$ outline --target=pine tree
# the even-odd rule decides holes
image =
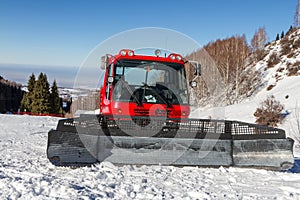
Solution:
[[[36,79],[34,73],[32,73],[32,74],[29,78],[27,85],[28,93],[25,93],[23,96],[21,103],[21,110],[28,112],[30,112],[32,108],[31,108],[33,100],[33,93],[36,81]]]
[[[37,114],[47,114],[51,111],[50,98],[50,87],[47,78],[46,74],[40,73],[38,79],[35,84],[32,96],[33,96],[34,102],[33,100],[32,105],[31,112]]]
[[[281,39],[283,39],[285,35],[283,30],[281,34]]]
[[[3,79],[0,75],[0,113],[4,112],[5,110],[5,99],[4,92],[5,86],[2,82],[2,78]]]
[[[291,25],[287,33],[285,34],[288,35],[294,31],[296,29]]]
[[[29,92],[33,92],[36,80],[36,78],[33,72],[32,74],[29,78],[27,88]]]
[[[278,32],[276,36],[276,40],[277,42],[280,38]]]
[[[55,79],[53,83],[53,85],[52,83],[50,98],[51,109],[51,113],[56,114],[60,114],[62,111],[60,104],[60,99],[57,86],[56,81]]]
[[[16,107],[16,111],[20,112],[18,111],[20,111],[21,101],[24,93],[21,88],[21,84],[17,89],[17,93],[16,98],[17,100],[15,102]]]

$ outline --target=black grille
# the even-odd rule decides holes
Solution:
[[[196,119],[179,119],[159,117],[147,117],[137,116],[133,117],[129,116],[118,116],[86,115],[82,115],[78,118],[60,120],[58,125],[57,130],[63,131],[78,132],[86,134],[102,134],[114,136],[123,136],[146,137],[162,137],[171,138],[175,137],[184,138],[197,138],[201,139],[205,138],[220,139],[234,139],[238,140],[261,139],[286,139],[285,131],[281,129],[254,124],[236,121],[224,120]]]

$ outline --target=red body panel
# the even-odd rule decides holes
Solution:
[[[104,106],[102,109],[102,114],[106,115],[137,116],[156,116],[160,117],[181,118],[186,118],[189,116],[190,112],[190,107],[187,105],[174,105],[170,108],[167,108],[167,106],[163,104],[147,104],[145,103],[141,106],[136,105],[136,103],[120,102],[114,102],[112,101],[108,106]]]
[[[111,98],[107,97],[107,90],[109,89],[110,92],[109,95],[111,97],[113,88],[107,84],[109,75],[109,70],[106,67],[104,79],[103,86],[100,90],[100,113],[104,115],[133,116],[157,116],[173,118],[187,118],[190,113],[190,106],[186,104],[182,105],[173,105],[169,107],[165,104],[142,103],[142,105],[138,105],[134,102],[115,102]],[[171,54],[166,57],[151,56],[139,55],[135,55],[129,56],[128,51],[132,50],[122,50],[127,52],[127,55],[121,55],[121,50],[118,55],[112,56],[108,59],[107,64],[115,63],[119,60],[143,60],[148,61],[172,63],[176,63],[184,65],[184,61],[179,54]],[[170,59],[172,55],[174,59]],[[180,57],[180,60],[175,58]],[[114,75],[114,72],[110,72],[111,73]]]

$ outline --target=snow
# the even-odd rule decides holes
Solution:
[[[57,167],[51,164],[46,157],[47,134],[49,130],[56,127],[59,118],[30,116],[8,115],[0,115],[0,199],[276,199],[300,199],[300,174],[243,168],[209,168],[162,166],[139,166],[131,165],[117,166],[108,162],[104,162],[91,167],[86,167],[74,169],[62,167]]]
[[[96,164],[91,167],[84,167],[75,169],[55,166],[50,163],[46,156],[48,130],[56,128],[59,118],[30,116],[26,115],[0,115],[0,199],[138,199],[243,199],[247,200],[258,199],[300,199],[300,173],[278,172],[259,169],[225,167],[213,168],[183,167],[165,166],[158,165],[154,166],[141,166],[129,165],[119,166],[106,162]],[[253,114],[262,101],[270,95],[274,95],[276,99],[283,103],[288,114],[283,123],[278,126],[284,129],[287,135],[295,139],[300,137],[298,126],[300,111],[300,76],[286,77],[286,71],[279,72],[278,68],[286,68],[287,63],[294,63],[300,59],[300,54],[295,58],[280,57],[281,62],[272,68],[266,69],[269,54],[255,66],[263,75],[264,86],[253,96],[236,105],[214,108],[207,107],[193,110],[190,117],[199,118],[214,118],[243,121],[251,123],[256,122]],[[271,53],[278,53],[281,49],[279,41],[269,46]],[[294,157],[300,157],[300,144],[296,142],[294,153]],[[267,92],[266,87],[272,83],[276,86],[271,90]],[[78,111],[78,113],[99,113],[99,111]],[[65,90],[66,93],[77,93],[77,90]],[[294,172],[299,172],[300,166]]]
[[[250,123],[255,123],[255,119],[254,115],[255,109],[259,107],[261,102],[265,100],[269,95],[274,95],[275,99],[279,101],[284,105],[287,113],[291,113],[285,119],[283,124],[279,124],[279,128],[285,129],[287,135],[293,138],[297,133],[298,130],[296,130],[297,127],[296,122],[300,120],[297,118],[296,114],[300,112],[300,76],[296,76],[292,77],[287,77],[279,82],[278,82],[276,87],[269,91],[264,89],[257,93],[253,98],[247,99],[242,102],[238,104],[227,106],[220,108],[200,108],[196,109],[191,113],[191,117],[196,118],[218,118],[218,114],[224,117],[220,119],[234,120],[243,121]]]
[[[74,117],[78,117],[82,114],[100,114],[100,110],[99,109],[94,111],[86,110],[76,110],[76,111],[74,115]]]

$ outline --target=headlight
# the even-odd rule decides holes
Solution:
[[[176,58],[177,61],[180,61],[182,59],[181,56],[177,55]]]
[[[127,55],[126,54],[126,51],[122,50],[120,54],[123,56]]]
[[[128,51],[128,56],[133,56],[134,54],[134,52],[132,51]]]

